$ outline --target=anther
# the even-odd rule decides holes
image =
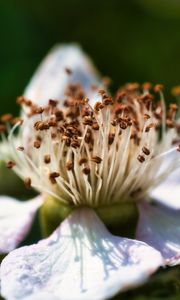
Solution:
[[[69,172],[70,171],[73,169],[73,162],[71,161],[67,161],[66,164],[66,168]]]
[[[8,169],[12,169],[16,164],[12,161],[8,161],[6,165],[6,166]]]
[[[71,75],[72,74],[72,70],[68,67],[67,68],[66,66],[65,71],[68,75]]]
[[[23,146],[19,146],[18,148],[17,146],[17,150],[22,152],[23,150],[24,152],[24,147]]]
[[[1,121],[4,122],[10,122],[12,119],[13,118],[11,114],[5,114],[1,116]]]
[[[159,92],[163,90],[164,86],[161,84],[157,84],[156,86],[155,84],[154,90],[155,92]]]
[[[0,125],[0,133],[2,133],[6,132],[7,129],[5,125],[1,124]]]
[[[26,188],[29,189],[31,186],[31,178],[28,177],[24,179],[24,183]]]
[[[144,114],[144,119],[146,120],[150,119],[150,115],[148,114]]]
[[[56,182],[56,178],[57,178],[61,175],[57,172],[53,172],[49,174],[49,178],[52,184],[55,184]]]
[[[40,148],[41,144],[42,143],[38,140],[34,141],[34,147],[38,149]]]
[[[110,145],[114,142],[115,134],[113,133],[109,133],[108,140],[108,144]]]
[[[150,150],[146,147],[145,146],[142,148],[142,152],[146,155],[148,156],[150,154]]]
[[[54,107],[56,107],[58,102],[58,101],[51,99],[49,99],[49,106]]]
[[[144,156],[142,155],[138,155],[138,157],[137,158],[139,162],[143,163],[145,160]]]
[[[83,157],[79,159],[79,165],[81,165],[87,163],[87,158]]]
[[[101,158],[97,156],[93,156],[91,159],[91,161],[96,162],[94,163],[100,164],[102,160]]]
[[[36,114],[42,114],[44,112],[44,108],[40,107],[37,107],[35,110]]]
[[[90,173],[90,168],[88,167],[85,167],[85,169],[84,167],[82,171],[85,175],[89,175]]]
[[[95,130],[99,130],[99,126],[98,123],[93,123],[92,125],[92,129]]]
[[[49,154],[45,154],[47,155],[44,155],[44,163],[49,164],[51,162],[51,158]]]
[[[150,90],[152,88],[152,84],[148,82],[145,82],[142,86],[143,89],[146,90]]]

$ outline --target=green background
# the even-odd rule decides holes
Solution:
[[[18,108],[15,103],[16,96],[20,95],[41,59],[54,44],[68,42],[78,42],[93,59],[96,65],[103,75],[109,75],[112,79],[112,91],[125,82],[137,81],[141,83],[145,81],[165,84],[167,98],[169,102],[171,87],[180,83],[180,0],[112,0],[108,1],[102,0],[33,0],[29,1],[23,0],[0,0],[0,109],[0,113],[11,112],[18,113]],[[134,299],[139,300],[152,299],[179,299],[180,281],[180,268],[173,268],[156,274],[145,286],[117,297],[117,299]],[[26,242],[31,243],[39,238],[35,222],[33,229]]]
[[[16,96],[21,94],[37,65],[49,49],[57,42],[78,42],[91,56],[103,75],[109,75],[113,81],[112,90],[127,81],[136,81],[140,82],[149,81],[156,83],[160,82],[165,84],[168,92],[172,86],[180,83],[180,0],[112,0],[108,1],[102,0],[33,0],[29,1],[21,0],[0,0],[0,37],[1,41],[0,52],[0,93],[1,113],[13,110],[17,111],[15,100]]]

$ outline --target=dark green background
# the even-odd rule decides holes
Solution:
[[[137,81],[142,82],[146,81],[159,82],[165,83],[168,91],[172,85],[180,84],[180,1],[174,0],[112,0],[108,1],[102,0],[33,0],[29,1],[21,0],[0,0],[0,91],[1,113],[11,110],[17,111],[15,104],[15,97],[21,93],[31,76],[35,68],[47,51],[57,42],[70,42],[75,41],[81,44],[83,47],[91,56],[103,75],[109,75],[113,80],[112,89],[115,89],[118,85],[128,81]]]

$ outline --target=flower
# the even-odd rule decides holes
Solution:
[[[21,299],[39,299],[43,298],[60,299],[107,299],[119,292],[141,284],[161,266],[180,264],[180,251],[179,234],[180,230],[179,211],[172,207],[170,199],[167,206],[151,203],[150,193],[155,194],[159,201],[163,201],[158,189],[174,170],[179,170],[179,148],[176,144],[179,133],[179,125],[175,120],[177,106],[171,103],[166,113],[161,85],[155,85],[155,95],[150,92],[151,86],[146,83],[142,87],[137,84],[126,84],[113,98],[105,89],[89,85],[87,90],[86,85],[74,81],[63,86],[63,92],[55,95],[55,99],[49,95],[49,85],[46,86],[48,96],[42,95],[43,103],[39,104],[37,96],[35,103],[24,97],[20,97],[18,101],[24,110],[23,121],[16,124],[9,134],[9,144],[12,150],[9,165],[24,181],[27,187],[34,187],[40,194],[40,205],[46,210],[51,223],[60,223],[55,231],[47,238],[34,245],[20,248],[11,252],[3,261],[1,267],[1,294],[8,300]],[[126,215],[129,219],[129,225],[138,208],[139,212],[136,239],[115,236],[107,230],[106,226],[122,222]],[[19,125],[19,146],[14,141],[14,132]],[[71,77],[74,71],[70,64],[65,74]],[[159,101],[154,101],[153,96],[160,95]],[[41,81],[39,76],[36,82]]]

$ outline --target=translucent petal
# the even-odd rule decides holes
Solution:
[[[1,268],[1,282],[2,294],[7,300],[24,299],[30,296],[35,300],[41,299],[41,295],[46,294],[61,300],[94,300],[107,299],[115,294],[119,291],[128,289],[144,282],[150,274],[154,272],[163,262],[162,257],[160,253],[143,242],[117,237],[110,234],[92,209],[85,208],[79,208],[74,211],[58,228],[50,237],[32,246],[20,248],[12,252],[3,260]]]
[[[172,210],[162,206],[157,206],[145,203],[142,203],[139,207],[140,217],[137,229],[136,235],[137,239],[141,240],[160,251],[165,259],[167,265],[176,265],[180,263],[180,211]]]
[[[72,83],[76,84],[80,83],[83,87],[89,98],[93,97],[97,95],[92,88],[92,85],[100,86],[100,78],[92,63],[89,58],[85,55],[79,46],[75,44],[58,45],[53,48],[45,58],[42,62],[32,78],[29,84],[25,90],[24,95],[28,98],[36,102],[40,105],[46,105],[49,99],[64,99],[64,93],[67,85]],[[72,71],[72,74],[68,74],[65,70],[67,68]]]
[[[23,240],[28,233],[31,227],[35,214],[37,210],[40,206],[42,202],[41,196],[28,201],[23,202],[6,196],[1,196],[0,199],[0,253],[7,253],[16,248],[19,243]]]
[[[174,172],[160,185],[151,191],[150,196],[158,202],[172,208],[180,210],[180,171],[179,169]]]

